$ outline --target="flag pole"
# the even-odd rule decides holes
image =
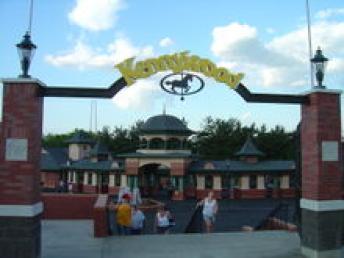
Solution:
[[[310,77],[311,87],[313,88],[314,85],[313,66],[310,60],[311,60],[313,54],[312,43],[311,27],[311,23],[310,12],[309,0],[306,0],[306,9],[307,19],[308,37],[308,41],[309,55],[310,73]]]

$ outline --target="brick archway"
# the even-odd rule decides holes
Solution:
[[[0,256],[9,258],[16,257],[40,257],[41,248],[40,215],[43,209],[40,192],[40,167],[39,160],[41,149],[43,97],[53,96],[64,97],[93,97],[108,98],[113,96],[126,86],[125,80],[121,78],[108,89],[90,89],[47,87],[41,82],[35,79],[13,79],[3,80],[4,87],[3,106],[3,118],[1,126],[0,177],[0,224],[5,226],[1,230],[7,231],[0,240]],[[302,197],[301,201],[302,215],[302,251],[309,257],[340,257],[343,240],[344,201],[342,199],[342,156],[340,148],[341,136],[340,91],[321,89],[315,89],[303,95],[252,94],[240,83],[235,90],[248,102],[301,104],[302,116],[301,136],[302,148]],[[185,163],[171,163],[171,170],[182,177]],[[137,166],[132,166],[130,173],[137,174]]]

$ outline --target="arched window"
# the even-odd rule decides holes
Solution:
[[[185,150],[190,149],[190,145],[188,141],[186,140],[188,139],[184,139],[182,143],[182,149],[187,149]]]
[[[257,187],[257,175],[250,175],[249,178],[249,185],[250,189],[256,189]]]
[[[150,140],[150,149],[164,149],[164,141],[160,138],[154,138]]]
[[[213,176],[211,175],[206,175],[205,178],[205,188],[208,189],[213,189]]]
[[[169,140],[168,138],[167,145],[167,149],[174,150],[182,149],[181,148],[181,141],[179,139],[175,138],[170,138]]]
[[[140,143],[139,148],[142,149],[146,149],[148,146],[148,142],[146,138],[142,138],[140,141]]]

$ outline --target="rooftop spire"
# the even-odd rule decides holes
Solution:
[[[166,103],[164,103],[163,108],[163,115],[166,115]]]
[[[259,150],[255,145],[253,142],[251,137],[249,136],[248,136],[246,141],[239,151],[235,154],[238,156],[253,156],[257,157],[260,156],[264,156],[264,153]]]

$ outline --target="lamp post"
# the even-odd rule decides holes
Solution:
[[[326,65],[329,59],[325,57],[322,53],[322,51],[319,46],[317,50],[316,49],[316,53],[314,56],[311,60],[315,70],[315,74],[317,82],[318,85],[314,87],[317,88],[324,88],[326,87],[322,84],[323,82]]]
[[[30,78],[30,76],[28,73],[31,61],[33,57],[36,48],[37,48],[35,44],[32,43],[31,38],[29,32],[25,32],[27,33],[23,36],[23,40],[20,43],[16,44],[20,60],[21,65],[22,73],[19,77],[24,78]]]

